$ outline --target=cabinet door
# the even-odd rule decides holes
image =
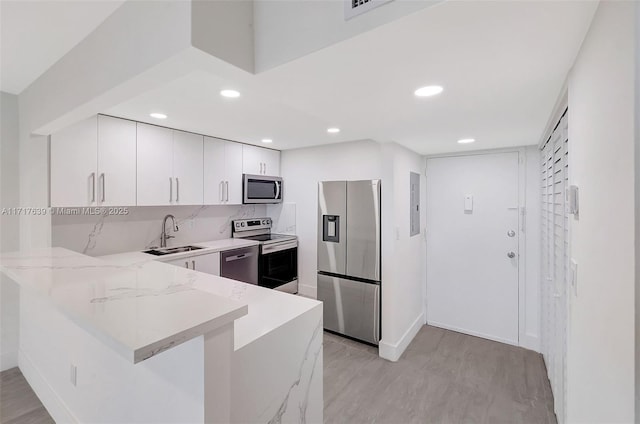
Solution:
[[[132,121],[100,115],[98,119],[98,160],[97,191],[98,203],[105,206],[136,206],[136,123]]]
[[[98,195],[96,191],[97,185],[97,117],[93,116],[61,131],[51,136],[50,168],[51,176],[51,206],[61,207],[95,206]]]
[[[197,256],[189,258],[190,262],[189,263],[191,267],[197,271],[210,274],[220,276],[220,252],[210,254]]]
[[[225,180],[227,185],[226,188],[226,204],[242,204],[243,167],[243,145],[237,143],[226,141],[225,144]]]
[[[137,123],[137,206],[167,205],[173,204],[175,199],[175,185],[173,179],[173,137],[172,130],[142,123]]]
[[[190,269],[192,266],[191,260],[194,258],[184,258],[180,259],[177,259],[169,261],[164,262],[164,263],[176,266]]]
[[[224,194],[225,168],[225,147],[226,141],[210,137],[204,137],[204,151],[203,155],[204,161],[204,204],[209,205],[216,205],[224,203]]]
[[[242,169],[243,173],[247,174],[262,175],[263,171],[261,149],[257,147],[248,145],[242,145]]]
[[[276,150],[266,149],[262,149],[263,174],[271,176],[280,176],[280,152]]]
[[[175,189],[174,204],[189,205],[199,205],[203,204],[203,136],[186,132],[173,130],[173,172]]]

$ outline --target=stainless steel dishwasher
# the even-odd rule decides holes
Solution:
[[[258,285],[259,246],[251,246],[249,247],[231,250],[221,252],[220,261],[220,275],[223,277],[248,283]]]

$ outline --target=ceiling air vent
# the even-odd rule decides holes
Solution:
[[[345,12],[345,20],[347,20],[371,10],[379,6],[394,0],[344,0]]]

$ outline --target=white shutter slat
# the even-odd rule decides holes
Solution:
[[[569,267],[568,262],[569,240],[567,207],[565,194],[568,183],[568,123],[566,110],[542,148],[540,182],[542,203],[541,207],[542,217],[541,227],[542,235],[542,279],[541,283],[542,307],[542,349],[555,399],[554,408],[560,424],[564,423],[566,367],[566,333],[567,299],[566,283]]]

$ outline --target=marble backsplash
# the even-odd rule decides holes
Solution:
[[[92,256],[99,256],[139,250],[155,246],[159,246],[162,222],[165,215],[174,214],[180,231],[174,233],[169,222],[167,226],[168,232],[176,237],[166,243],[170,246],[231,238],[231,221],[235,219],[258,217],[271,217],[273,221],[273,232],[295,234],[295,204],[280,204],[278,205],[239,205],[130,207],[127,215],[53,215],[52,220],[52,246],[66,248]]]
[[[162,229],[162,220],[168,213],[175,216],[179,231],[174,233],[169,222],[166,230],[176,237],[167,241],[168,246],[176,246],[203,241],[231,238],[231,221],[236,219],[267,216],[266,205],[217,205],[215,206],[170,206],[148,207],[129,207],[127,215],[53,215],[52,220],[52,246],[66,248],[92,256],[98,256],[140,250],[160,245],[160,236]]]

